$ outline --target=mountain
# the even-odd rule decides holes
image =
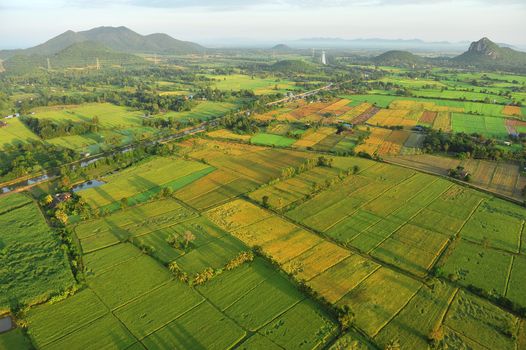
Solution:
[[[34,47],[22,50],[6,50],[0,51],[0,58],[6,58],[16,55],[50,55],[55,54],[68,47],[76,43],[91,41],[111,48],[116,51],[131,53],[183,54],[200,53],[205,49],[201,46],[191,42],[181,41],[173,38],[166,34],[157,33],[144,36],[137,33],[125,27],[100,27],[85,31],[76,32],[69,30],[41,44]]]
[[[146,63],[144,59],[138,56],[131,54],[114,51],[99,43],[88,41],[75,43],[55,54],[51,55],[14,55],[2,63],[7,73],[22,73],[37,69],[48,69],[48,60],[51,69],[77,68],[96,67],[98,62],[99,67],[136,65]]]
[[[290,52],[295,50],[293,49],[287,45],[283,44],[278,44],[271,48],[272,51],[279,52]]]
[[[305,73],[313,70],[314,66],[311,64],[302,60],[295,60],[291,59],[289,60],[282,60],[275,63],[271,66],[272,71],[282,72],[287,73]]]
[[[284,43],[294,48],[333,48],[353,50],[373,50],[377,51],[384,50],[396,50],[428,52],[455,53],[460,53],[464,51],[468,42],[456,42],[454,43],[445,41],[437,42],[428,42],[418,39],[384,39],[378,38],[360,39],[322,38],[308,38]]]
[[[483,38],[480,40],[472,43],[466,52],[452,59],[453,62],[461,64],[468,65],[490,68],[500,68],[504,69],[509,68],[519,69],[523,70],[526,69],[526,53],[514,50],[508,47],[502,47],[487,38]]]
[[[425,64],[425,60],[421,57],[406,51],[391,50],[373,58],[374,63],[378,65],[397,66],[407,66],[420,65]]]

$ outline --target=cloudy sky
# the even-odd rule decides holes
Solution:
[[[497,41],[526,47],[525,23],[526,15],[526,0],[290,0],[81,0],[0,0],[0,48],[19,48],[31,46],[42,42],[69,29],[79,31],[98,26],[126,26],[142,34],[164,32],[180,39],[196,41],[208,45],[215,42],[224,42],[226,38],[250,39],[255,41],[275,41],[315,37],[412,39],[417,38],[429,41],[473,41],[485,36]]]

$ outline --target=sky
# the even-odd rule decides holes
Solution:
[[[303,38],[324,37],[351,39],[363,38],[410,39],[418,38],[426,41],[474,41],[486,36],[497,42],[526,47],[526,0],[289,0],[89,0],[0,0],[0,48],[25,48],[41,43],[67,30],[81,31],[100,26],[126,26],[140,34],[166,33],[178,39],[195,41],[204,45],[222,44],[233,39],[242,39],[257,42],[278,42]]]

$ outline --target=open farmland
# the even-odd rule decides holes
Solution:
[[[37,108],[33,110],[34,117],[42,119],[49,119],[60,123],[66,120],[87,122],[91,122],[94,117],[98,117],[101,127],[116,129],[127,127],[136,127],[141,126],[141,117],[143,113],[136,111],[128,110],[127,108],[113,105],[108,103],[92,103],[94,104],[73,105],[69,106],[65,105]]]
[[[108,176],[103,179],[105,183],[99,187],[95,187],[80,191],[79,193],[86,201],[90,205],[94,208],[103,208],[113,211],[120,207],[122,198],[126,198],[129,205],[140,203],[149,199],[159,192],[164,187],[177,190],[213,171],[213,168],[200,163],[170,158],[158,158],[147,162],[136,167],[128,169],[118,174]]]
[[[6,198],[13,203],[22,203],[18,206],[9,208],[0,215],[0,223],[3,228],[0,238],[0,245],[2,252],[0,259],[1,270],[0,277],[0,314],[15,306],[31,305],[43,302],[72,288],[75,282],[67,259],[66,252],[61,248],[59,234],[47,226],[45,219],[36,204],[29,200],[22,194],[11,194]],[[34,267],[38,264],[38,270]]]
[[[231,350],[526,350],[526,152],[526,75],[468,66],[449,58],[456,50],[437,52],[432,47],[452,44],[434,43],[414,56],[394,51],[385,56],[408,56],[397,63],[387,63],[371,49],[333,48],[314,42],[299,50],[300,42],[257,48],[203,47],[158,34],[120,37],[127,29],[101,27],[95,33],[112,30],[115,43],[99,53],[138,61],[135,66],[88,57],[78,68],[59,68],[61,52],[27,57],[36,64],[20,75],[10,70],[25,51],[1,51],[0,117],[20,112],[20,118],[0,119],[0,176],[5,182],[0,191],[0,349],[164,350],[168,349]],[[82,35],[82,41],[67,48],[66,52],[83,46],[90,33],[66,33],[59,42]],[[129,40],[145,49],[140,53],[124,48]],[[319,64],[324,50],[328,64]]]

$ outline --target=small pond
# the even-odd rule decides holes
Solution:
[[[13,321],[11,317],[12,316],[3,316],[5,317],[0,317],[0,333],[6,332],[10,330],[14,327]]]
[[[106,183],[103,181],[95,180],[91,180],[78,185],[77,185],[72,188],[73,192],[77,192],[83,190],[85,190],[91,188],[98,187]]]

